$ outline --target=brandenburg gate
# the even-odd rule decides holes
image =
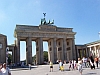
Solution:
[[[20,41],[26,41],[26,64],[32,63],[32,41],[35,41],[36,43],[36,63],[39,64],[43,64],[44,60],[43,53],[43,41],[47,41],[48,43],[48,61],[50,61],[50,60],[54,63],[58,60],[63,60],[61,61],[67,60],[67,61],[69,60],[76,59],[75,44],[75,36],[76,32],[73,32],[73,28],[66,28],[58,27],[52,24],[54,24],[54,19],[53,22],[50,22],[50,19],[48,23],[46,21],[44,17],[42,20],[41,18],[41,24],[38,26],[21,25],[16,25],[16,27],[14,32],[14,36],[16,39],[15,43],[16,47],[15,54],[16,55],[15,59],[18,64],[20,61]]]

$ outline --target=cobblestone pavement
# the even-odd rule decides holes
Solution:
[[[49,72],[49,68],[50,70],[49,65],[45,65],[33,66],[31,70],[30,70],[27,68],[21,68],[11,69],[11,71],[12,75],[80,75],[79,71],[77,70],[73,70],[69,71],[68,68],[68,64],[64,64],[64,71],[62,71],[62,72],[58,70],[58,66],[60,65],[57,64],[52,67],[54,67],[53,72]],[[97,68],[94,70],[89,69],[91,68],[83,68],[83,74],[81,75],[100,75],[100,68],[97,69]]]

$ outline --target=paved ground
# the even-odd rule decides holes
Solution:
[[[53,72],[49,72],[49,65],[43,65],[35,66],[30,70],[27,68],[21,68],[11,69],[11,71],[12,75],[80,75],[79,71],[77,70],[69,71],[68,68],[68,64],[64,65],[64,67],[65,71],[62,72],[58,70],[58,64],[54,65],[54,71]],[[100,75],[100,68],[93,70],[92,70],[89,68],[83,68],[83,74],[81,75]]]

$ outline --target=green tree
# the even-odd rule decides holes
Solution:
[[[10,65],[11,64],[12,56],[11,54],[8,54],[8,65]]]
[[[42,52],[44,53],[44,61],[48,62],[48,52],[46,51]]]
[[[44,61],[48,62],[48,52],[46,51],[43,52],[44,56]],[[36,60],[36,56],[35,54],[32,58],[33,61]]]
[[[32,58],[33,62],[36,58],[36,55],[35,54]]]

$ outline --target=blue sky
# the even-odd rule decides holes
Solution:
[[[0,33],[5,35],[7,36],[8,44],[13,44],[15,39],[13,35],[16,24],[20,24],[29,25],[38,26],[40,23],[40,19],[43,18],[43,14],[41,13],[45,12],[47,13],[46,15],[46,19],[49,20],[50,18],[50,20],[54,19],[55,25],[59,27],[72,28],[74,32],[78,32],[77,33],[75,36],[75,44],[84,44],[92,42],[100,39],[98,33],[99,31],[100,33],[100,0],[0,0]],[[21,42],[21,60],[25,59],[25,42]],[[33,56],[35,53],[35,44],[33,41],[32,46],[33,44],[32,51]],[[43,44],[46,45],[46,47],[43,49],[47,50],[47,42]]]

